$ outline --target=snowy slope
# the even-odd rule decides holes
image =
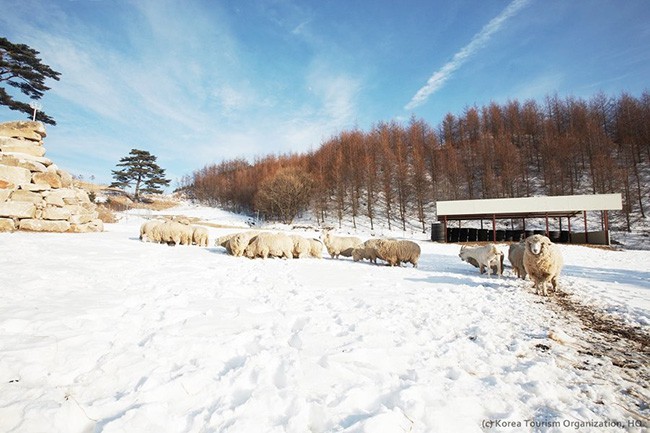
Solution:
[[[347,259],[251,260],[227,256],[222,248],[170,247],[140,242],[136,237],[143,218],[133,213],[97,234],[0,233],[0,430],[4,432],[437,432],[534,431],[526,421],[543,425],[535,431],[624,431],[615,425],[579,427],[569,423],[621,421],[628,431],[645,431],[635,423],[650,411],[638,401],[648,394],[637,380],[604,358],[596,360],[584,356],[583,330],[530,291],[529,283],[510,277],[488,278],[457,258],[458,246],[420,242],[424,252],[418,269],[376,266]],[[566,268],[561,284],[563,289],[647,332],[650,327],[650,251],[619,251],[563,246]],[[195,208],[174,211],[233,226],[237,217]],[[210,228],[211,239],[233,229]],[[522,423],[522,427],[503,427],[505,422]]]

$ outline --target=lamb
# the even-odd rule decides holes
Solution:
[[[347,257],[351,257],[353,249],[361,245],[362,241],[358,237],[348,236],[350,237],[333,236],[328,232],[323,236],[323,241],[331,257],[338,259],[340,255]]]
[[[291,258],[293,257],[293,242],[289,236],[281,233],[271,233],[265,232],[253,237],[247,247],[245,248],[244,255],[249,258],[261,257],[266,258],[270,256],[274,257]]]
[[[313,239],[308,239],[308,240],[310,244],[310,248],[309,255],[312,257],[321,259],[322,258],[322,254],[323,244],[320,240],[311,238]]]
[[[299,235],[293,235],[288,236],[292,239],[293,245],[293,249],[292,253],[294,258],[300,258],[309,257],[311,248],[311,244],[309,240]]]
[[[470,258],[474,260],[478,263],[481,275],[484,271],[487,266],[487,269],[488,276],[491,276],[492,270],[492,265],[495,264],[497,269],[497,275],[500,276],[502,268],[501,264],[502,254],[494,244],[487,244],[487,245],[476,247],[468,247],[464,245],[461,248],[459,256],[463,261],[469,261]]]
[[[513,269],[516,276],[522,279],[525,279],[527,274],[524,265],[523,260],[526,247],[525,248],[525,243],[526,242],[522,241],[518,243],[514,243],[509,246],[508,258],[511,264]]]
[[[495,274],[501,275],[503,274],[504,264],[504,256],[503,252],[499,251],[499,259],[498,261],[501,267],[499,271],[499,269],[496,262],[491,265],[492,272]],[[468,257],[467,262],[477,268],[480,268],[480,264],[472,257]],[[480,272],[482,274],[486,271],[484,270]]]
[[[209,236],[207,228],[198,226],[192,226],[193,229],[192,242],[197,245],[203,247],[207,247],[209,242]]]
[[[382,239],[371,239],[366,241],[361,245],[353,249],[352,254],[353,260],[356,262],[364,259],[368,260],[372,263],[376,263],[377,258],[382,258],[378,256],[377,248],[379,241]]]
[[[525,239],[525,249],[523,259],[524,268],[533,283],[538,295],[547,296],[547,284],[550,282],[555,291],[557,287],[557,279],[563,267],[563,261],[560,250],[556,245],[552,243],[548,237],[541,235],[533,235]]]
[[[410,263],[416,268],[421,252],[421,248],[417,243],[407,240],[400,240],[382,239],[377,242],[376,253],[379,258],[388,262],[389,266],[400,266],[401,263]]]

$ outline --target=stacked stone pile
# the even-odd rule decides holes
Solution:
[[[52,161],[45,157],[46,150],[43,146],[43,138],[47,135],[42,122],[22,121],[0,123],[0,231],[22,230],[56,232],[95,232],[103,230],[103,222],[99,220],[95,204],[91,202],[86,191],[75,187],[71,175],[57,167]]]

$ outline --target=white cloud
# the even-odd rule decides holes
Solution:
[[[468,44],[455,54],[451,61],[447,63],[430,77],[426,85],[419,89],[413,97],[405,107],[406,110],[411,110],[425,103],[430,96],[442,87],[455,71],[461,67],[467,60],[470,57],[484,46],[493,34],[499,31],[507,20],[518,13],[523,7],[530,3],[530,0],[514,0],[496,17],[494,18],[477,33]]]

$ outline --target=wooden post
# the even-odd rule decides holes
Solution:
[[[493,236],[493,242],[497,243],[496,242],[496,216],[494,213],[492,217]]]
[[[584,226],[585,234],[585,243],[587,244],[589,243],[588,234],[587,219],[587,215],[586,211],[583,211]]]
[[[569,238],[568,242],[571,243],[571,216],[569,216],[567,217],[568,221],[568,228]]]
[[[445,216],[444,215],[443,219],[444,237],[445,243],[448,243],[447,230],[447,217]]]
[[[608,210],[604,210],[604,231],[606,243],[608,245],[610,245],[609,232],[609,227],[608,214]]]

